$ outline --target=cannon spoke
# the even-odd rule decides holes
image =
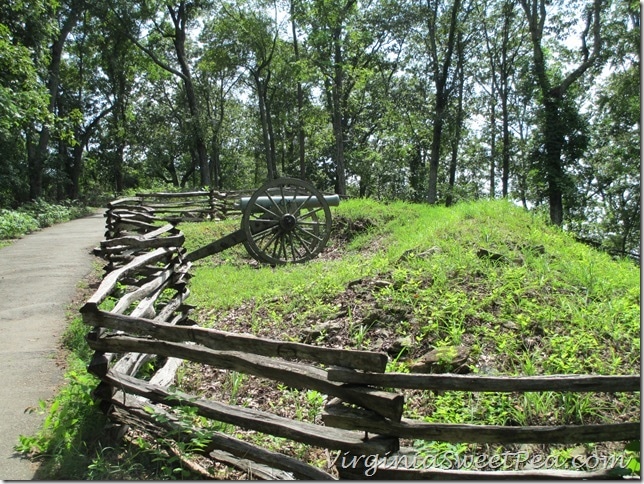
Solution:
[[[282,208],[278,202],[272,197],[269,191],[266,191],[266,195],[272,204],[277,210],[278,214],[278,216],[280,216],[284,214],[284,212]],[[281,198],[283,201],[283,194]]]
[[[305,206],[313,197],[313,195],[310,195],[300,203],[294,212],[295,213],[300,213],[300,212]]]
[[[254,224],[259,221],[255,220],[253,223],[252,238],[256,240],[260,240],[268,234],[273,233],[274,229],[278,227],[278,223],[272,220],[268,221],[262,221],[262,224]],[[264,224],[269,226],[261,228],[257,227]]]
[[[286,233],[284,236],[280,237],[280,244],[281,252],[283,255],[284,259],[287,259],[288,257],[286,243]]]
[[[278,233],[276,230],[270,229],[272,230],[261,232],[263,233],[255,235],[253,239],[259,249],[261,245],[265,249],[271,242],[264,243],[267,239],[274,240]]]
[[[298,227],[297,230],[299,232],[306,235],[308,237],[314,239],[316,239],[318,243],[322,243],[324,239],[309,231],[302,228],[303,227]]]
[[[295,260],[301,257],[300,251],[296,249],[295,244],[294,235],[293,233],[289,233],[288,235],[291,251],[292,260]]]
[[[301,245],[305,250],[308,256],[312,257],[313,256],[313,252],[310,248],[306,241],[296,232],[293,235],[297,238]]]
[[[281,214],[282,213],[278,214],[272,211],[268,208],[262,205],[259,205],[258,203],[257,208],[263,211],[270,216],[273,221],[279,218]]]
[[[283,234],[277,234],[275,241],[272,245],[273,247],[271,256],[276,259],[283,260],[281,256],[283,256],[285,260],[287,256],[286,253],[286,249],[284,243],[284,239]]]
[[[298,217],[298,222],[300,222],[306,219],[317,216],[317,215],[320,211],[324,211],[324,207],[317,207],[319,208],[311,209]]]
[[[268,253],[268,250],[269,252],[271,246],[273,246],[272,253],[275,254],[275,248],[277,243],[279,239],[278,238],[279,232],[274,232],[276,233],[270,234],[272,235],[268,240],[268,242],[264,243],[262,247],[257,246],[259,247],[261,252],[264,253]]]

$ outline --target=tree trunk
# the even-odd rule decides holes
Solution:
[[[438,181],[438,171],[440,160],[440,151],[444,121],[447,101],[445,95],[437,96],[436,106],[436,110],[433,121],[432,138],[429,165],[429,180],[427,200],[429,204],[433,204],[437,203],[438,195],[437,189]]]
[[[264,149],[267,171],[268,180],[272,180],[278,177],[275,163],[274,150],[271,140],[271,132],[266,103],[266,86],[260,77],[259,72],[253,70],[252,74],[255,82],[258,100],[258,106],[260,118],[260,122],[262,131],[262,140]]]
[[[49,126],[46,122],[38,133],[37,141],[28,133],[27,140],[32,139],[35,144],[27,147],[27,159],[29,182],[29,195],[32,200],[42,196],[43,188],[43,173],[48,153],[47,149],[49,144],[50,136]],[[81,9],[72,9],[69,15],[64,21],[61,29],[51,48],[51,57],[48,70],[49,77],[47,82],[49,98],[49,112],[54,115],[56,106],[59,89],[59,83],[60,69],[64,45],[69,34],[80,18],[81,13]]]
[[[544,100],[545,116],[545,125],[544,129],[545,139],[545,165],[550,213],[550,219],[553,224],[560,225],[563,223],[563,187],[565,175],[562,164],[561,159],[562,150],[564,142],[564,129],[561,125],[560,118],[560,111],[557,100]]]
[[[496,188],[496,98],[495,96],[496,92],[494,79],[492,85],[490,113],[490,165],[489,172],[490,180],[489,178],[490,186],[490,198],[494,200],[496,193],[495,186]]]
[[[299,169],[300,179],[306,179],[305,148],[305,136],[303,122],[303,113],[304,97],[302,83],[298,77],[297,86],[297,129],[298,149]],[[295,62],[298,63],[300,58],[299,53],[299,46],[297,38],[294,10],[294,0],[291,0],[290,7],[291,24],[292,30],[294,54]]]
[[[191,119],[190,120],[191,132],[193,139],[193,143],[197,158],[199,168],[201,185],[208,188],[211,184],[211,182],[206,143],[204,137],[201,115],[195,92],[190,69],[186,56],[185,47],[187,16],[185,6],[185,2],[182,1],[176,12],[168,4],[168,9],[171,15],[175,29],[174,47],[180,67]]]
[[[507,198],[509,189],[508,185],[510,166],[510,124],[508,102],[510,88],[509,83],[509,79],[512,74],[514,55],[508,58],[508,52],[510,37],[510,30],[514,13],[514,3],[511,1],[506,1],[503,6],[504,20],[502,39],[501,64],[500,68],[501,74],[499,82],[500,86],[499,93],[501,100],[502,134],[502,170],[501,177],[503,198]]]
[[[346,195],[346,179],[345,166],[342,99],[343,93],[343,79],[344,75],[342,61],[341,38],[341,28],[336,28],[333,32],[334,54],[334,72],[332,90],[332,112],[333,130],[335,142],[335,154],[336,158],[335,162],[336,172],[336,193],[340,195]]]
[[[452,150],[449,170],[448,191],[446,199],[446,206],[451,206],[454,201],[454,197],[453,193],[454,189],[458,158],[458,151],[461,139],[461,134],[464,114],[463,106],[464,84],[464,47],[461,32],[458,35],[458,49],[457,72],[458,80],[457,109],[454,130],[452,137]]]
[[[502,196],[507,199],[508,193],[508,186],[510,166],[510,138],[509,115],[507,96],[507,91],[504,91],[502,95],[502,134],[503,143],[502,150]]]
[[[272,119],[272,113],[271,106],[268,94],[268,79],[267,79],[264,91],[264,101],[266,121],[268,136],[270,157],[269,159],[271,166],[271,170],[273,173],[273,179],[279,178],[279,171],[277,168],[277,158],[275,144],[275,138]]]
[[[114,183],[117,195],[124,191],[124,163],[125,143],[121,141],[118,143],[113,163]]]
[[[410,177],[409,183],[413,191],[413,200],[417,202],[421,201],[423,197],[424,164],[423,153],[423,149],[420,139],[415,144],[414,149],[409,161]]]

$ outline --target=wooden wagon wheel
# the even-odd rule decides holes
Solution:
[[[332,221],[329,206],[322,193],[310,184],[302,180],[291,178],[280,178],[266,183],[254,193],[244,208],[241,224],[241,228],[246,236],[243,242],[250,255],[259,261],[276,265],[290,262],[294,263],[305,262],[317,256],[325,247],[330,235]]]

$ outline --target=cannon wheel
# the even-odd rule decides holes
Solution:
[[[266,183],[252,195],[243,212],[241,227],[246,236],[243,243],[250,255],[258,261],[275,265],[305,262],[317,256],[325,247],[330,235],[332,221],[329,206],[322,193],[307,182],[292,178],[280,178]]]

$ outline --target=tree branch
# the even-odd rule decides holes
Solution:
[[[602,0],[594,0],[592,10],[588,12],[586,27],[582,35],[582,50],[585,50],[584,55],[585,60],[573,71],[564,79],[560,85],[553,89],[558,94],[563,93],[593,65],[599,57],[602,48],[601,27],[601,21],[600,16],[602,4]],[[586,46],[586,36],[590,29],[591,21],[593,25],[593,52],[588,56],[588,50]]]

